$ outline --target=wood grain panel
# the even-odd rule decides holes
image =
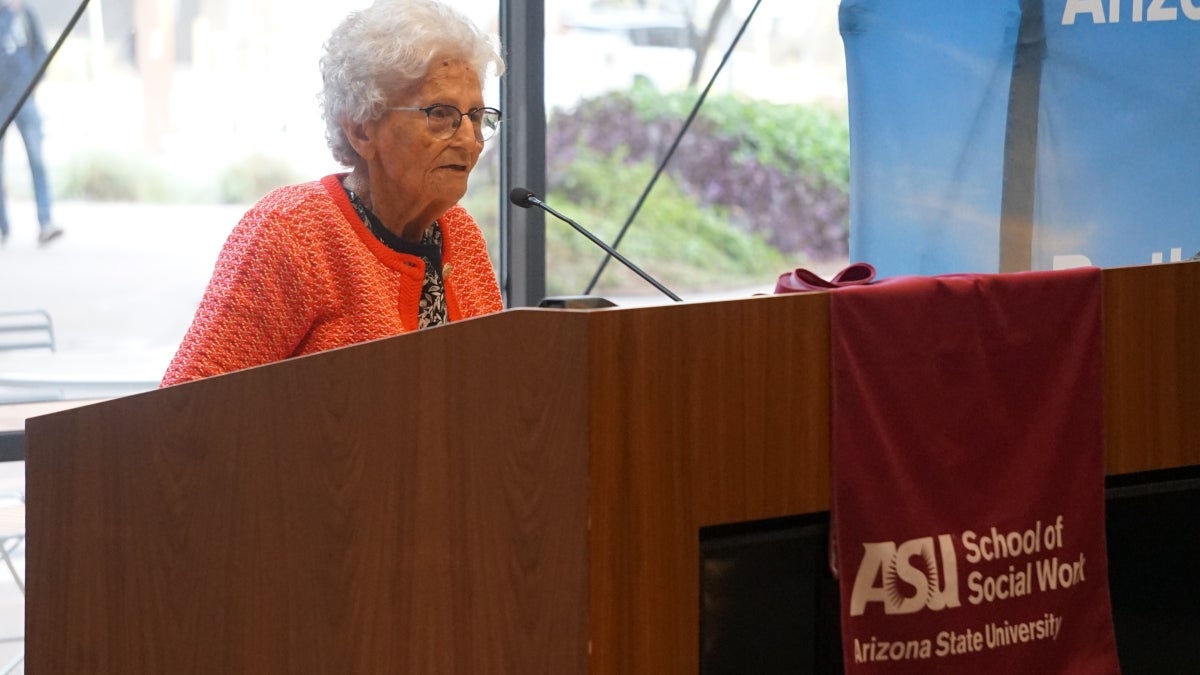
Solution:
[[[29,493],[28,669],[38,673],[563,673],[585,671],[587,630],[586,524],[587,464],[585,362],[573,356],[585,349],[585,320],[511,315],[342,350],[30,420],[27,468]]]
[[[592,673],[661,674],[698,672],[699,616],[699,530],[704,525],[760,519],[818,510],[828,504],[828,300],[823,293],[593,314],[591,383],[592,409]]]
[[[1200,434],[1196,433],[1200,422],[1200,261],[1104,270],[1106,472],[1111,475],[1200,464]]]

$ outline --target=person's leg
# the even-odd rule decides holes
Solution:
[[[42,142],[43,136],[41,119],[34,100],[29,98],[18,113],[15,121],[25,146],[28,158],[37,208],[37,217],[42,233],[51,227],[51,203],[50,188],[42,152]]]

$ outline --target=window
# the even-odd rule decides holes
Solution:
[[[223,240],[247,207],[273,187],[342,170],[329,156],[316,96],[320,86],[317,63],[325,37],[351,7],[314,0],[92,0],[64,41],[34,95],[44,124],[44,152],[53,198],[53,222],[65,230],[61,238],[39,246],[36,202],[28,164],[16,128],[6,134],[4,160],[11,234],[0,254],[0,310],[44,309],[52,316],[58,350],[0,350],[0,402],[119,395],[155,385],[189,324]],[[687,300],[770,291],[778,274],[794,267],[839,268],[845,261],[848,160],[844,71],[835,0],[798,3],[762,3],[724,66],[721,60],[755,4],[747,1],[605,2],[582,0],[545,0],[546,201],[620,248],[621,252]],[[566,225],[546,220],[546,294],[600,294],[627,305],[668,300]],[[500,195],[503,133],[486,148],[464,201],[480,223],[499,267],[502,211],[513,208]],[[53,44],[79,8],[73,0],[24,0],[41,18],[47,44]],[[500,31],[497,0],[453,0],[487,30]],[[709,80],[713,88],[668,162],[664,159]],[[498,105],[500,92],[493,81],[486,101]],[[522,110],[505,110],[506,121],[520,117]],[[507,44],[510,55],[528,44]]]

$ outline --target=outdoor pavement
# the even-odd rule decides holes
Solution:
[[[55,205],[54,218],[66,233],[46,246],[39,246],[32,202],[17,202],[9,204],[11,233],[7,244],[0,251],[0,310],[45,309],[52,317],[58,348],[56,352],[45,350],[13,350],[0,352],[0,384],[28,377],[31,381],[128,384],[135,387],[158,381],[187,328],[210,275],[219,248],[244,210],[245,206],[167,205],[62,202]]]

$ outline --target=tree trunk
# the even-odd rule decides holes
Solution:
[[[715,39],[721,23],[730,10],[732,0],[719,0],[704,32],[696,38],[694,45],[695,58],[689,82],[689,88],[697,85],[703,70],[707,54]]]

